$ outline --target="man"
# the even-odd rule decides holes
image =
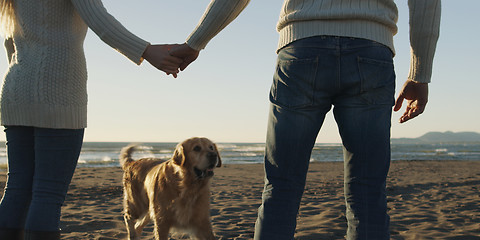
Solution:
[[[293,239],[298,211],[305,184],[311,152],[325,116],[332,107],[342,140],[344,153],[346,217],[348,222],[347,239],[389,239],[389,219],[387,209],[385,185],[390,163],[390,134],[392,106],[396,112],[401,108],[403,100],[407,100],[407,107],[400,119],[401,124],[424,112],[428,97],[428,84],[431,78],[433,58],[439,33],[440,17],[440,0],[409,0],[410,22],[411,64],[409,75],[395,103],[394,99],[395,85],[393,36],[397,33],[397,8],[393,0],[285,0],[281,11],[277,29],[280,34],[277,67],[270,93],[270,108],[265,155],[265,184],[262,204],[259,211],[255,229],[255,239],[279,240],[284,239]],[[210,40],[239,14],[250,1],[213,0],[209,6],[197,27],[182,46],[171,51],[172,55],[184,58],[184,63],[179,67],[182,71],[194,60]]]

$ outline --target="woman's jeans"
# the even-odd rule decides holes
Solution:
[[[271,103],[267,133],[265,159],[265,185],[255,229],[255,239],[270,240],[293,239],[298,211],[305,184],[312,149],[326,114],[332,106],[335,119],[342,139],[344,155],[344,186],[346,206],[346,218],[348,222],[347,239],[389,239],[389,218],[387,214],[386,193],[386,179],[390,162],[390,132],[392,107],[394,103],[395,79],[392,53],[388,47],[369,40],[352,38],[319,36],[296,41],[280,50],[274,80],[270,94]]]
[[[8,177],[3,198],[0,205],[0,228],[6,228],[23,229],[35,231],[59,231],[61,207],[63,203],[77,163],[83,141],[84,129],[73,130],[69,129],[52,129],[16,126],[5,127],[8,162]]]

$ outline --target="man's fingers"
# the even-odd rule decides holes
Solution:
[[[416,105],[410,112],[410,116],[409,114],[410,119],[413,118],[414,118],[423,113],[425,108],[425,105]]]
[[[399,121],[401,123],[403,123],[411,119],[411,111],[408,107],[406,110],[400,118]]]
[[[180,66],[180,71],[182,71],[186,69],[189,64],[184,62],[184,64],[183,62]]]
[[[396,100],[394,108],[394,111],[399,111],[401,109],[403,102],[404,98],[403,94],[400,94]]]
[[[158,69],[165,72],[165,73],[170,74],[175,74],[175,75],[179,73],[178,65],[167,65],[165,64],[156,68]]]
[[[175,78],[177,78],[177,74],[179,74],[174,72],[163,71],[167,74],[165,75],[170,75],[170,74]]]
[[[192,61],[186,60],[188,61],[184,61],[181,65],[180,63],[180,67],[179,67],[181,71],[185,70],[188,66],[191,62],[192,64]]]
[[[406,110],[400,119],[400,123],[403,123],[418,116],[424,112],[426,105],[427,104],[409,103]]]

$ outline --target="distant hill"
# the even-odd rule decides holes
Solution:
[[[439,143],[443,142],[444,143],[467,142],[480,142],[480,133],[474,132],[454,132],[449,131],[445,132],[429,132],[417,138],[392,138],[391,141],[393,143]]]

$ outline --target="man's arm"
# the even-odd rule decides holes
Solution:
[[[407,106],[406,110],[400,119],[400,124],[414,118],[423,112],[428,101],[428,84],[431,80],[434,54],[439,36],[441,8],[441,0],[409,0],[410,26],[410,34],[411,56],[410,68],[408,78],[400,92],[395,104],[394,111],[399,111],[402,106],[403,100],[407,100]]]
[[[196,27],[187,39],[185,43],[169,52],[173,55],[184,59],[184,63],[180,65],[180,69],[183,70],[198,57],[199,51],[205,48],[209,41],[214,37],[238,16],[243,11],[250,1],[251,0],[212,0]]]

